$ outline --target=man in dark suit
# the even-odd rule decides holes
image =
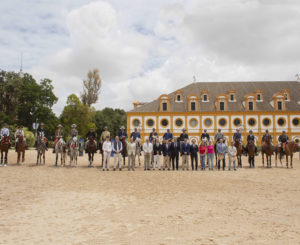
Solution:
[[[199,149],[197,144],[196,143],[195,138],[194,140],[193,138],[192,143],[190,147],[190,151],[191,161],[192,170],[194,170],[194,159],[195,161],[195,168],[197,172],[198,166],[198,153]]]
[[[187,138],[185,138],[184,141],[181,146],[182,165],[182,170],[186,170],[185,169],[189,170],[189,161],[190,149],[190,145],[187,141]]]
[[[176,159],[176,170],[178,170],[179,153],[180,151],[180,144],[177,140],[177,138],[173,138],[170,148],[170,154],[172,161],[172,169],[175,170],[175,166],[174,162]]]
[[[163,140],[162,148],[163,158],[163,170],[167,169],[170,170],[170,145],[168,140]]]

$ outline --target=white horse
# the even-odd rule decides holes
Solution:
[[[64,140],[62,139],[64,138],[60,138],[56,144],[55,148],[56,158],[55,166],[57,166],[58,157],[59,153],[61,157],[61,167],[64,167],[65,165],[65,148],[66,144]]]
[[[79,153],[79,144],[78,139],[77,137],[73,137],[70,143],[69,149],[70,151],[70,166],[72,166],[73,161],[75,164],[75,168],[77,165],[77,160]]]
[[[39,134],[37,138],[37,160],[36,165],[41,164],[42,162],[42,156],[43,158],[43,164],[45,164],[45,158],[46,144],[44,136],[44,133],[43,132],[39,132]]]

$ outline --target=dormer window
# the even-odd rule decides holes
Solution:
[[[224,111],[225,109],[225,102],[221,101],[220,104],[220,111]]]
[[[282,101],[277,101],[277,108],[278,110],[282,110],[283,106],[282,105]]]
[[[254,109],[253,102],[251,101],[249,101],[248,104],[249,111],[253,111]]]
[[[232,89],[233,90],[231,90],[227,92],[228,96],[229,102],[235,102],[236,100],[236,91]]]
[[[257,95],[257,101],[261,101],[261,94],[259,92]]]
[[[198,104],[199,104],[198,102],[200,98],[199,96],[195,94],[190,94],[192,95],[187,96],[188,104],[188,111],[198,111]]]
[[[232,101],[236,100],[234,98],[234,94],[230,94],[230,100]]]
[[[243,103],[245,107],[246,112],[247,111],[255,111],[256,109],[257,94],[255,93],[249,93],[244,96],[244,101]]]
[[[177,96],[177,101],[181,101],[181,95],[179,93]]]
[[[217,111],[227,111],[228,106],[228,102],[229,96],[228,94],[220,94],[216,97],[216,101],[215,103]]]
[[[274,108],[276,110],[277,110],[281,111],[286,110],[286,96],[285,92],[287,92],[286,89],[284,93],[284,91],[281,91],[273,95],[272,100],[270,103]],[[287,95],[289,96],[289,94]],[[287,98],[289,99],[289,97]]]
[[[191,102],[191,111],[196,111],[196,102]]]
[[[207,90],[202,90],[200,94],[201,94],[201,97],[200,97],[203,103],[204,102],[208,102],[209,100],[209,91]]]
[[[163,111],[167,111],[168,109],[167,110],[168,105],[167,107],[167,102],[163,102],[162,105],[162,109]]]
[[[175,102],[183,102],[183,92],[181,90],[177,90],[174,94],[175,95],[174,98]]]
[[[204,102],[208,101],[208,97],[207,94],[204,94],[203,97],[203,101],[206,101]]]
[[[258,102],[262,102],[263,100],[263,90],[259,89],[255,91],[254,90],[254,94],[256,98],[257,103]]]

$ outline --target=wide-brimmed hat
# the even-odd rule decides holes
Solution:
[[[106,127],[105,125],[104,129],[108,129],[107,125]]]
[[[122,125],[120,129],[125,129],[124,125],[123,127]]]
[[[40,126],[44,126],[44,125],[43,121],[40,125]]]
[[[23,125],[19,125],[18,128],[23,128]]]
[[[60,123],[57,127],[58,128],[62,128],[63,127]]]
[[[71,127],[73,128],[78,126],[76,124],[72,124]]]

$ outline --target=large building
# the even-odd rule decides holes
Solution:
[[[136,128],[141,128],[141,134],[143,141],[155,127],[160,137],[169,129],[173,132],[174,136],[179,136],[183,128],[187,129],[190,139],[195,138],[199,143],[200,135],[206,128],[212,139],[219,127],[227,139],[231,140],[233,135],[237,128],[242,128],[243,142],[245,143],[246,137],[250,129],[254,132],[258,144],[260,144],[261,138],[267,128],[272,135],[276,142],[279,135],[285,130],[288,134],[289,138],[299,142],[300,138],[300,82],[295,82],[287,81],[285,82],[201,82],[193,83],[174,92],[169,94],[162,94],[154,101],[147,103],[133,102],[134,109],[127,112],[127,121],[128,133],[130,133]]]

